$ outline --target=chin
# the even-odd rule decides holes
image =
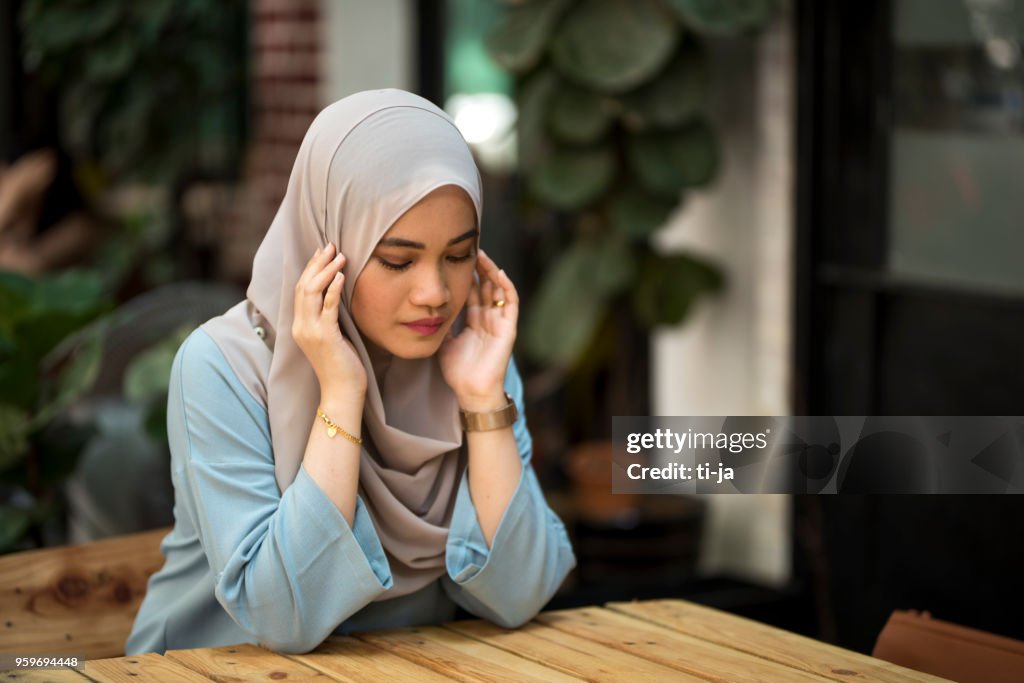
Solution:
[[[439,334],[437,340],[423,340],[419,343],[404,343],[393,346],[387,349],[394,356],[408,360],[428,358],[436,354],[439,349],[443,336]]]

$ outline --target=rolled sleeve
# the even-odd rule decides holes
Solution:
[[[282,652],[305,652],[317,646],[333,629],[394,584],[381,543],[362,501],[358,498],[352,528],[332,502],[301,466],[293,483],[281,495],[277,486],[266,411],[235,378],[215,343],[200,329],[184,343],[175,361],[169,393],[168,428],[176,476],[184,485],[185,503],[215,579],[215,597],[232,619],[260,643]]]
[[[506,627],[516,627],[532,619],[555,593],[576,562],[564,525],[547,504],[531,464],[532,442],[525,422],[522,381],[512,361],[504,387],[517,403],[520,415],[513,428],[522,461],[521,477],[501,519],[489,549],[470,494],[467,472],[463,474],[456,498],[446,551],[447,576],[443,584],[450,597],[463,608],[476,615]]]

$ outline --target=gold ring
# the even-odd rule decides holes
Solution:
[[[493,302],[493,306],[496,307],[500,308],[505,306],[506,305],[506,301],[504,299],[500,299],[500,300]]]

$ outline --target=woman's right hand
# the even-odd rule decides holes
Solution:
[[[344,276],[341,271],[346,259],[340,252],[336,257],[334,244],[329,244],[322,250],[318,250],[309,261],[295,286],[294,317],[291,331],[296,343],[306,356],[319,379],[322,396],[331,395],[334,399],[351,398],[364,399],[367,383],[366,371],[350,341],[345,338],[340,328],[339,312]]]

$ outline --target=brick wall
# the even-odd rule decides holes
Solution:
[[[250,278],[252,259],[283,197],[297,150],[310,123],[321,108],[320,0],[250,0],[250,75],[251,137],[243,168],[242,181],[225,221],[219,267],[220,277],[245,285]]]

